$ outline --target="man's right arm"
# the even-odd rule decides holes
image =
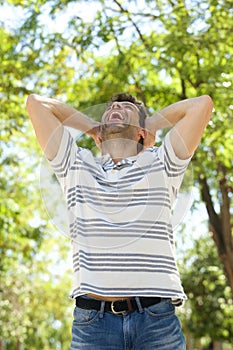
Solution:
[[[147,139],[145,143],[151,145],[153,138],[157,130],[171,126],[174,126],[170,132],[170,138],[173,149],[177,157],[181,159],[187,159],[192,156],[200,141],[205,128],[207,125],[210,119],[213,107],[212,99],[207,95],[186,99],[172,104],[166,107],[152,116],[146,119],[146,128],[149,130]]]
[[[51,160],[55,157],[58,151],[63,133],[63,126],[68,126],[90,135],[96,141],[98,130],[98,123],[89,118],[73,108],[65,104],[54,99],[44,97],[34,94],[28,96],[26,104],[27,110],[36,133],[37,139],[47,158]]]

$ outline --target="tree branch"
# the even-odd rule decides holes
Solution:
[[[123,55],[123,51],[121,49],[120,42],[119,44],[118,38],[115,32],[111,21],[109,21],[110,25],[110,29],[115,41],[117,49],[118,49],[119,54]],[[104,8],[104,13],[106,17],[107,20],[110,18],[108,17],[106,12]]]
[[[223,175],[222,179],[219,182],[220,189],[222,197],[221,214],[222,229],[224,242],[225,242],[226,250],[232,252],[233,248],[232,236],[231,231],[231,223],[230,206],[230,202],[226,177],[226,171],[225,167],[221,164],[218,164],[218,169]]]
[[[113,0],[118,6],[120,9],[121,13],[122,13],[126,14],[129,20],[132,24],[137,32],[142,42],[149,51],[150,49],[150,48],[144,37],[136,23],[134,22],[130,15],[129,11],[123,8],[121,4],[117,1],[119,0]]]
[[[213,229],[214,239],[218,247],[219,253],[221,254],[225,254],[225,247],[222,235],[222,228],[221,221],[218,214],[216,213],[210,193],[209,184],[208,186],[207,180],[204,176],[202,179],[199,175],[199,183],[201,187],[201,192],[202,198],[206,206],[207,212],[208,212],[209,220],[210,224]]]
[[[186,99],[187,97],[186,92],[186,88],[185,79],[183,78],[181,78],[181,83],[182,93],[181,97],[182,99]]]
[[[131,15],[136,16],[144,17],[148,17],[152,19],[158,19],[162,16],[158,16],[151,14],[153,13],[148,13],[142,12],[144,13],[140,12],[142,13],[136,12],[131,12]],[[113,8],[107,6],[106,5],[105,10],[110,10],[110,11],[119,13],[119,11]],[[124,12],[123,11],[128,14],[130,13],[128,12],[130,11],[123,9],[124,10],[120,12]],[[123,7],[120,4],[121,8]]]

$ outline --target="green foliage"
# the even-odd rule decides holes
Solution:
[[[183,284],[189,299],[183,311],[183,324],[193,335],[197,339],[208,336],[213,340],[226,340],[231,344],[233,341],[233,319],[232,321],[233,306],[230,289],[227,283],[222,266],[219,260],[217,252],[210,233],[194,242],[194,247],[187,252],[184,257],[181,265],[185,267],[182,274]]]
[[[57,272],[47,270],[53,258],[53,265],[57,257],[53,252],[55,246],[59,246],[59,242],[63,244],[63,253],[59,251],[59,259],[64,253],[67,241],[59,236],[56,240],[48,236],[40,248],[43,253],[33,259],[28,265],[24,264],[20,261],[16,265],[13,260],[7,270],[1,272],[1,298],[0,303],[1,311],[0,330],[1,328],[0,339],[6,339],[10,345],[9,349],[13,348],[19,342],[24,344],[24,348],[28,350],[41,349],[56,349],[59,344],[67,348],[69,347],[70,337],[70,328],[72,311],[71,310],[72,305],[67,296],[67,290],[70,286],[65,270],[64,265],[62,276],[59,272],[60,263],[57,260]],[[16,252],[20,252],[20,247],[16,246]]]

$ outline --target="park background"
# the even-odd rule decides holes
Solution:
[[[233,1],[219,0],[164,0],[160,1],[142,0],[101,0],[91,1],[49,0],[9,0],[0,2],[0,29],[1,73],[0,93],[1,101],[0,114],[1,132],[0,147],[0,250],[1,254],[0,269],[0,350],[36,350],[68,349],[70,344],[73,301],[68,298],[71,287],[70,241],[53,224],[41,198],[40,172],[43,155],[38,146],[25,109],[26,97],[32,92],[59,99],[82,111],[106,101],[116,92],[127,91],[142,100],[152,113],[176,101],[208,93],[214,101],[213,117],[206,130],[201,143],[192,161],[192,182],[194,197],[191,212],[176,230],[178,262],[184,286],[189,299],[182,308],[178,311],[187,340],[187,350],[233,350],[233,241],[232,237],[233,149],[233,95],[232,91],[233,77]],[[92,147],[91,140],[85,137],[81,144]]]

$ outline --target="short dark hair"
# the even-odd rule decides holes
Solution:
[[[113,95],[108,103],[108,107],[112,105],[113,102],[123,102],[125,101],[130,102],[134,104],[138,107],[139,111],[139,123],[142,128],[146,127],[145,126],[145,119],[147,116],[147,111],[143,103],[144,102],[138,101],[136,97],[128,93],[127,93],[121,92],[123,93],[117,93]]]

